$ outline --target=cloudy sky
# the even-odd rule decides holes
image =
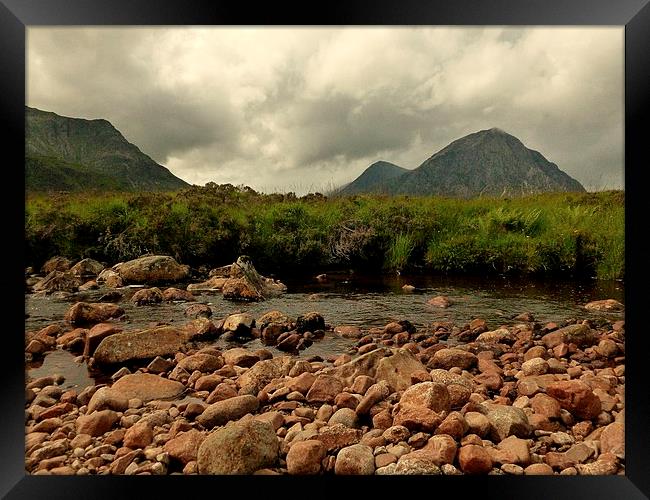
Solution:
[[[589,189],[623,188],[624,67],[623,62],[624,32],[622,27],[572,28],[469,27],[271,28],[210,27],[168,28],[64,28],[30,27],[27,31],[27,105],[66,116],[107,119],[144,152],[188,182],[202,185],[208,182],[245,184],[262,191],[323,191],[355,179],[368,165],[380,159],[413,169],[452,140],[479,130],[498,126],[542,154]]]

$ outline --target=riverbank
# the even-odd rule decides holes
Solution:
[[[221,278],[222,291],[203,292],[205,283],[181,285],[179,280],[187,279],[187,268],[159,255],[125,263],[111,270],[89,261],[73,264],[56,258],[48,264],[66,268],[34,281],[71,285],[78,273],[80,286],[27,294],[28,326],[25,333],[26,376],[25,467],[29,474],[89,475],[246,474],[515,474],[609,475],[625,473],[624,429],[625,409],[625,328],[623,303],[597,295],[590,302],[567,306],[563,315],[555,302],[546,307],[539,292],[532,301],[492,291],[485,295],[492,303],[480,303],[480,311],[490,312],[501,299],[503,315],[473,315],[466,294],[434,295],[440,289],[400,289],[399,298],[374,293],[354,298],[346,294],[348,316],[337,315],[335,306],[324,315],[318,308],[333,299],[288,293],[252,303],[226,300],[227,281],[241,282],[236,266],[212,271],[211,287]],[[62,373],[60,353],[75,359],[76,370]],[[364,312],[364,301],[375,301],[383,307]],[[323,287],[329,279],[321,276],[317,281]],[[120,280],[137,283],[115,287]],[[401,313],[398,304],[409,302]]]
[[[52,255],[61,255],[75,260],[88,257],[112,264],[150,253],[172,255],[181,263],[208,268],[231,263],[242,253],[249,256],[265,274],[323,272],[333,269],[352,269],[367,272],[421,272],[441,274],[525,275],[612,279],[624,279],[624,193],[620,191],[593,193],[560,193],[508,199],[498,198],[480,198],[465,200],[428,197],[398,197],[360,196],[349,198],[329,198],[313,194],[298,198],[291,194],[262,195],[247,188],[211,185],[167,194],[86,194],[30,195],[26,201],[26,264],[37,269]]]

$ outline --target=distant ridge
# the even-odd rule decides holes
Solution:
[[[369,166],[359,177],[352,182],[341,188],[338,194],[345,195],[350,195],[362,193],[389,193],[391,189],[391,181],[399,177],[408,171],[408,170],[391,163],[383,161],[378,161]]]
[[[435,195],[461,197],[470,197],[482,195],[501,196],[525,195],[546,192],[585,192],[585,188],[578,182],[549,161],[539,152],[528,148],[517,138],[496,127],[470,134],[454,141],[430,157],[414,170],[403,170],[402,174],[393,177],[383,184],[389,187],[382,192],[397,195]],[[341,195],[377,192],[373,189],[366,189],[361,181],[375,164],[373,164],[354,181],[339,191]],[[348,190],[352,185],[356,191]]]
[[[111,123],[103,119],[90,120],[66,117],[26,106],[26,119],[25,178],[27,191],[37,191],[102,189],[124,191],[150,191],[173,190],[190,186],[186,182],[173,175],[167,168],[157,163],[124,137]]]

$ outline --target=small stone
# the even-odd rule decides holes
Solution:
[[[458,455],[459,463],[462,471],[469,474],[487,474],[492,468],[492,460],[485,448],[475,445],[467,445],[460,448]]]
[[[317,440],[306,440],[293,443],[287,454],[286,460],[288,473],[292,475],[309,475],[318,474],[321,469],[321,464],[326,455],[327,451],[323,443]]]

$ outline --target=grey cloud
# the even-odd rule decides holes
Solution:
[[[462,28],[282,30],[262,29],[238,37],[239,29],[218,30],[116,29],[28,29],[28,104],[69,116],[108,119],[145,152],[188,181],[202,184],[208,181],[242,183],[264,191],[297,185],[306,190],[350,181],[379,158],[412,168],[452,141],[471,132],[495,126],[507,130],[591,189],[623,187],[623,29],[601,28],[512,28],[502,29]]]

